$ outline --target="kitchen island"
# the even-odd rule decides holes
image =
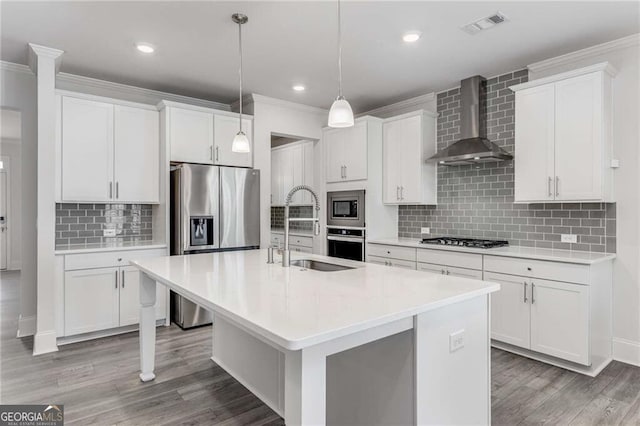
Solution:
[[[327,272],[295,266],[284,268],[278,263],[268,265],[266,249],[154,258],[131,262],[142,271],[140,290],[141,312],[140,319],[141,381],[154,380],[155,330],[154,308],[157,282],[214,312],[213,360],[226,370],[283,417],[288,425],[355,424],[490,424],[489,294],[500,289],[498,284],[481,281],[399,269],[315,255],[292,253],[292,260],[303,258],[345,266],[350,269]]]

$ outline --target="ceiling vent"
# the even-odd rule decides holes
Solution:
[[[463,26],[461,29],[470,35],[474,35],[484,30],[490,29],[499,24],[503,23],[507,21],[507,17],[500,12],[496,12],[496,13],[490,16],[482,18],[476,21]]]

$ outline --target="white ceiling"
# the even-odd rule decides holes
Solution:
[[[181,1],[137,2],[47,2],[1,1],[1,32],[0,59],[26,64],[26,43],[31,42],[65,50],[61,71],[227,103],[237,99],[237,26],[231,22],[230,15],[235,12],[247,13],[250,21],[243,29],[245,48],[245,91],[321,107],[329,107],[337,91],[336,50],[336,3],[323,1],[271,2],[185,2]],[[639,2],[595,2],[453,2],[343,1],[344,73],[344,94],[359,112],[403,99],[456,86],[461,79],[478,73],[488,77],[523,67],[530,63],[639,32]],[[498,11],[503,12],[511,21],[473,37],[463,32],[458,27]],[[154,56],[143,56],[133,48],[136,41],[152,42],[158,49]],[[408,30],[423,31],[422,39],[411,45],[401,42],[401,35]],[[295,83],[303,83],[308,89],[302,93],[294,92],[290,87]]]

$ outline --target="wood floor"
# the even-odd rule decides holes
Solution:
[[[32,357],[32,338],[15,339],[18,313],[18,273],[0,273],[0,307],[1,321],[0,352],[0,402],[4,404],[19,403],[65,403],[66,424],[187,425],[283,425],[282,419],[224,371],[209,359],[211,348],[211,333],[209,327],[184,332],[175,326],[159,328],[157,336],[156,381],[144,384],[138,380],[139,358],[137,332],[64,346],[57,353]],[[492,424],[506,425],[553,424],[597,425],[615,424],[640,426],[640,368],[614,362],[594,380],[587,377],[498,350],[492,350]]]

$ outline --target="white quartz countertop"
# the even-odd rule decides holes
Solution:
[[[393,237],[392,238],[369,240],[368,244],[377,244],[392,245],[424,249],[442,250],[489,255],[512,257],[580,264],[592,264],[613,259],[617,256],[611,253],[602,253],[582,251],[576,251],[538,248],[519,246],[510,246],[484,249],[480,248],[473,248],[426,244],[421,244],[419,239]]]
[[[433,309],[487,294],[499,290],[499,284],[464,278],[459,278],[320,256],[292,252],[292,259],[306,258],[357,267],[349,270],[329,272],[306,270],[293,266],[284,269],[279,263],[266,264],[267,250],[250,250],[143,259],[131,263],[156,280],[168,286],[195,302],[233,321],[265,339],[287,349],[296,350],[415,315]]]
[[[135,242],[122,242],[116,243],[112,242],[68,245],[60,245],[56,246],[55,251],[56,256],[57,255],[101,252],[118,251],[134,250],[157,249],[167,248],[167,243],[160,243],[152,241],[139,241]]]

